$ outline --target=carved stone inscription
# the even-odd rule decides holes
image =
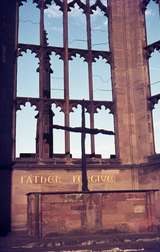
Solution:
[[[62,183],[65,181],[65,177],[56,175],[32,175],[28,174],[30,175],[22,175],[20,178],[20,183],[23,184],[53,184]],[[107,174],[94,174],[88,176],[88,180],[89,184],[97,184],[102,183],[107,184],[105,183],[111,184],[115,183],[116,178],[115,175]],[[68,177],[68,182],[74,184],[80,184],[81,182],[81,176],[79,175],[72,175]]]

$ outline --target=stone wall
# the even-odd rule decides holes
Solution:
[[[46,169],[37,166],[37,168],[29,168],[17,169],[15,168],[12,172],[12,201],[12,230],[27,230],[27,193],[36,192],[81,192],[81,174],[79,169],[67,168],[69,169],[54,169],[51,167]],[[100,169],[97,165],[97,169],[89,169],[88,174],[89,187],[90,191],[132,190],[139,189],[159,189],[160,173],[160,169],[156,168],[139,167],[135,168],[130,167],[128,168],[123,167],[119,168],[112,168]],[[160,223],[160,216],[159,212],[160,204],[160,193],[157,193],[155,199],[155,213]],[[111,209],[112,212],[112,206]]]
[[[12,173],[12,229],[15,230],[22,229],[26,229],[27,221],[27,198],[26,194],[32,192],[74,192],[81,191],[81,174],[80,170],[68,169],[42,169],[38,167],[35,169],[14,169]],[[89,188],[91,191],[96,190],[106,190],[131,189],[133,183],[132,174],[131,170],[126,169],[122,170],[116,169],[92,169],[88,171],[88,176]]]
[[[46,193],[34,193],[28,194],[29,210],[28,218],[29,220],[29,235],[39,238],[44,237],[48,235],[76,233],[80,234],[100,232],[115,232],[113,233],[122,232],[146,232],[155,230],[155,227],[159,228],[159,224],[157,223],[157,219],[155,215],[153,215],[155,202],[154,201],[156,193],[155,191],[140,191],[136,192],[134,191],[123,192],[119,192],[79,193],[68,193],[64,194]]]

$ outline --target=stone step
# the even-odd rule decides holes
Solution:
[[[54,252],[58,251],[65,252],[121,252],[160,252],[160,234],[152,234],[148,235],[148,234],[139,235],[135,234],[129,235],[125,234],[113,235],[98,235],[100,234],[85,237],[75,236],[66,237],[68,236],[54,237],[48,237],[42,240],[36,240],[32,239],[26,235],[12,234],[4,238],[0,238],[0,252],[26,252],[26,251],[30,252],[34,251],[35,252]]]

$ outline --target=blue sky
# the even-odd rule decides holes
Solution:
[[[29,51],[23,56],[18,58],[18,76],[17,83],[18,87],[17,92],[17,96],[29,96],[38,97],[39,93],[39,77],[36,69],[38,66],[38,59],[33,56],[36,56]],[[36,121],[34,117],[37,113],[31,105],[26,103],[26,107],[22,106],[22,110],[17,112],[17,145],[17,157],[20,153],[28,152],[30,153],[35,152],[35,141]],[[39,44],[39,9],[34,6],[31,0],[26,3],[20,9],[19,42],[24,43]],[[71,99],[88,99],[88,89],[87,64],[78,56],[69,62],[70,96]],[[111,83],[110,66],[103,60],[97,60],[93,65],[94,100],[112,100]],[[86,37],[86,31],[85,16],[77,5],[69,14],[68,20],[69,22],[69,47],[87,48]],[[62,12],[58,10],[57,6],[53,4],[45,12],[45,27],[48,33],[48,39],[49,45],[58,46],[63,46],[62,33],[63,35],[62,18]],[[108,19],[97,9],[91,19],[92,35],[92,47],[96,50],[109,50],[108,39]],[[53,53],[51,57],[51,65],[54,72],[51,76],[51,94],[52,98],[63,98],[63,61]],[[148,34],[148,44],[160,39],[160,30],[155,31],[152,27],[158,27],[159,20],[158,6],[151,1],[146,12],[146,19]],[[160,78],[159,74],[160,62],[160,58],[157,51],[150,60],[150,65],[151,89],[152,94],[156,94],[160,92]],[[110,154],[115,154],[114,142],[114,138],[110,136],[98,135],[96,138],[96,153],[101,154],[104,158],[108,158]],[[113,130],[113,119],[111,114],[103,108],[95,116],[95,127],[109,129]],[[74,157],[80,157],[80,134],[71,133],[71,152]],[[63,142],[64,134],[62,131],[54,130],[56,133],[54,137],[54,152],[64,153],[64,146]],[[71,126],[81,126],[80,111],[80,106],[79,108],[70,114],[71,122]],[[52,106],[55,114],[54,123],[63,125],[64,121],[63,113],[59,109]],[[154,116],[156,137],[159,138],[160,134],[158,128],[160,124],[160,110],[156,109],[153,114]],[[86,146],[87,152],[90,153],[90,139],[87,135]],[[160,153],[160,146],[156,140],[156,151]],[[87,127],[89,125],[89,115],[86,114]]]

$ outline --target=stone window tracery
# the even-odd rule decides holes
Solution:
[[[147,41],[147,45],[145,48],[145,53],[146,57],[148,60],[149,70],[150,82],[148,86],[149,86],[150,93],[149,102],[150,109],[152,109],[153,121],[154,134],[155,144],[155,149],[156,153],[160,153],[160,148],[158,138],[159,140],[159,122],[160,108],[156,104],[158,104],[160,99],[160,77],[159,73],[160,67],[160,56],[159,52],[160,48],[160,35],[158,27],[160,22],[160,1],[158,0],[144,0],[143,2],[143,6],[142,10],[145,12],[146,32]],[[154,29],[152,28],[155,27]],[[157,31],[156,29],[157,26]]]
[[[56,109],[59,108],[59,113],[63,113],[64,117],[58,122],[62,125],[69,126],[74,123],[71,122],[72,114],[77,110],[78,117],[80,118],[80,114],[77,109],[85,97],[86,117],[90,128],[95,128],[95,114],[103,108],[103,116],[109,112],[113,114],[114,110],[112,96],[111,71],[110,67],[111,61],[111,52],[109,51],[108,28],[108,22],[109,10],[107,4],[107,0],[63,0],[65,1],[57,0],[17,0],[20,7],[20,9],[29,4],[33,7],[33,14],[36,13],[36,20],[32,19],[32,12],[28,18],[24,19],[19,15],[19,40],[17,52],[17,56],[23,57],[28,51],[36,57],[38,64],[35,70],[39,75],[39,92],[38,96],[21,96],[17,91],[16,104],[17,110],[21,109],[21,106],[29,102],[31,106],[35,106],[37,113],[36,118],[37,122],[36,139],[36,157],[40,159],[45,159],[52,158],[57,152],[52,148],[56,145],[54,137],[55,130],[51,129],[55,119]],[[65,131],[64,136],[64,154],[71,154],[75,151],[71,147],[71,133]],[[35,34],[31,29],[28,34],[36,36],[35,40],[28,35],[21,34],[23,29],[28,24],[38,29]],[[95,155],[95,138],[92,134],[88,139],[90,154]],[[75,38],[73,32],[78,29],[78,25],[74,23],[76,19],[83,27],[83,31],[78,32]],[[76,62],[78,62],[79,70],[79,74],[77,80],[74,71]],[[106,65],[106,75],[102,76],[102,71],[103,73]],[[97,38],[97,34],[103,34]],[[113,145],[111,154],[113,154]],[[96,92],[100,92],[98,96]],[[111,122],[113,131],[113,124]],[[79,63],[82,62],[83,66]],[[106,129],[108,128],[106,123]]]

